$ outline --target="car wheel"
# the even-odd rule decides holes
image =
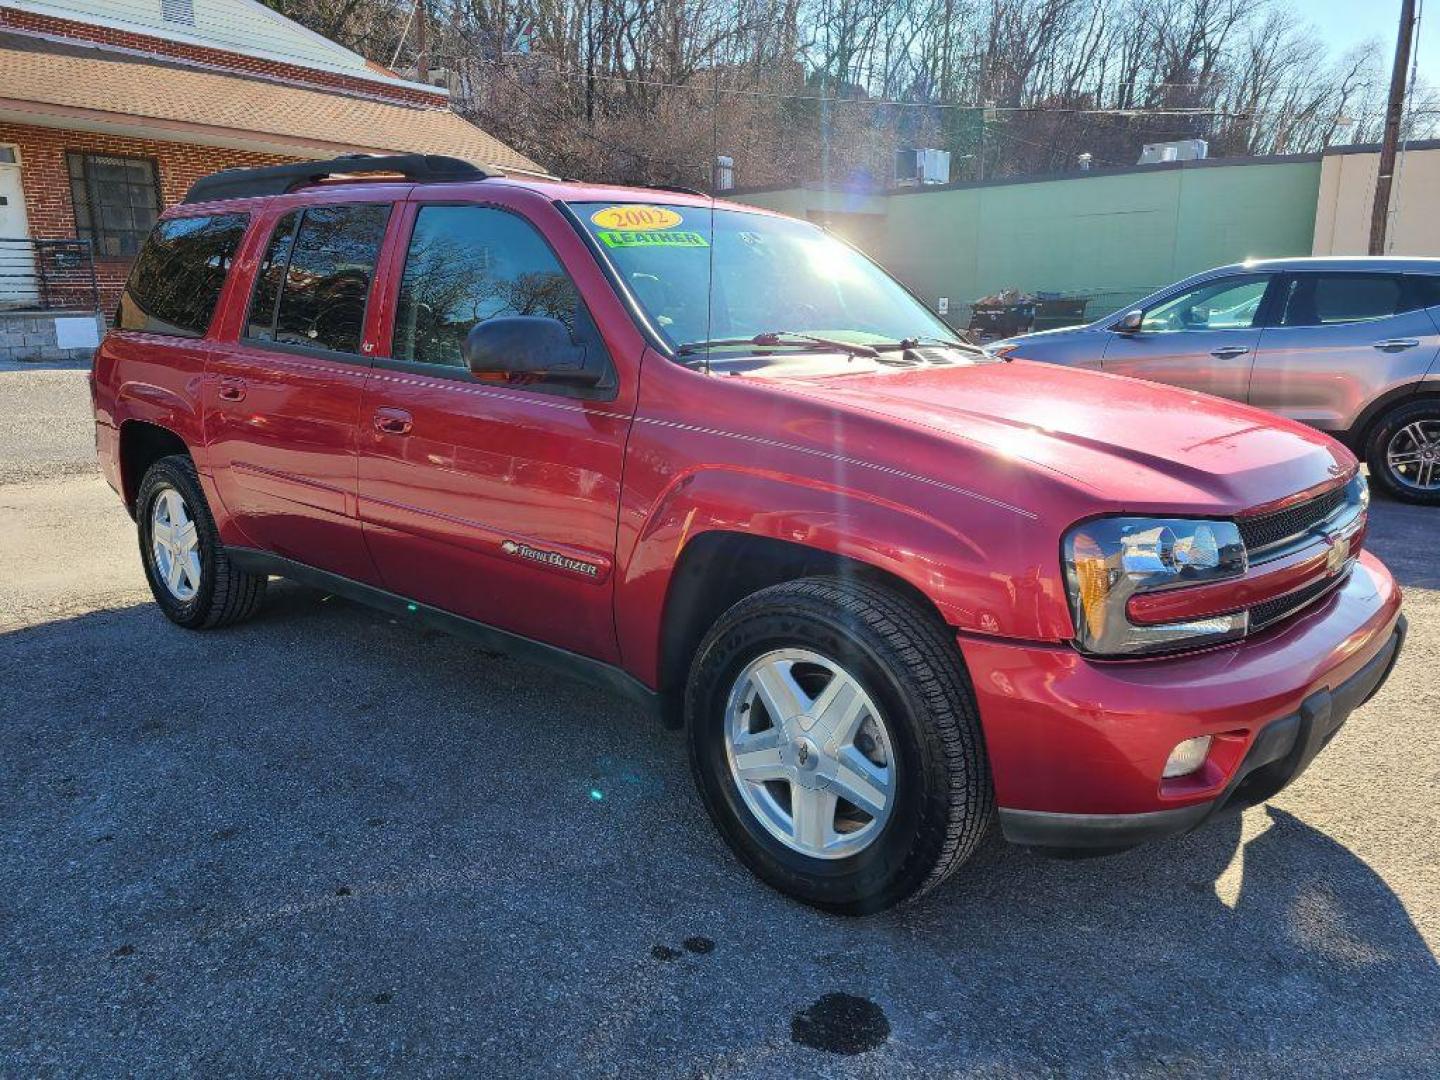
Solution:
[[[720,617],[699,648],[690,673],[685,706],[691,763],[704,802],[728,844],[751,870],[774,887],[808,904],[837,913],[864,914],[914,898],[943,880],[971,854],[994,816],[993,789],[974,697],[953,636],[935,614],[881,587],[835,578],[807,578],[764,589],[740,601]]]
[[[1425,504],[1440,504],[1440,397],[1412,401],[1393,410],[1379,421],[1372,430],[1366,446],[1366,458],[1372,481],[1393,497],[1406,501]]]
[[[267,578],[234,568],[225,553],[191,459],[181,454],[160,459],[146,472],[139,489],[136,510],[141,557],[152,594],[166,616],[178,625],[192,629],[207,629],[231,624],[252,616],[262,604]]]

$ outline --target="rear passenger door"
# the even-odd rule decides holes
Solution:
[[[1435,322],[1424,307],[1439,301],[1434,279],[1401,274],[1350,270],[1294,272],[1283,277],[1270,321],[1262,333],[1251,383],[1250,403],[1328,431],[1343,431],[1352,426],[1363,407],[1385,390],[1421,378],[1433,363],[1440,343]]]
[[[554,248],[530,218],[499,206],[433,203],[407,207],[414,228],[387,275],[396,278],[393,343],[376,361],[367,383],[360,424],[360,512],[368,544],[387,588],[403,596],[589,656],[612,661],[616,652],[611,597],[622,461],[633,408],[620,400],[618,374],[586,303]],[[547,384],[480,381],[471,373],[461,352],[464,339],[476,322],[511,315],[549,316],[564,322],[602,379],[597,387],[578,389]]]
[[[357,513],[356,424],[369,361],[365,338],[367,303],[392,205],[386,201],[353,201],[327,205],[296,206],[271,215],[247,310],[235,344],[214,353],[207,374],[205,423],[216,487],[229,514],[250,545],[356,580],[373,582],[376,576],[361,534]]]

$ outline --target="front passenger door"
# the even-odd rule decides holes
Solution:
[[[1273,274],[1259,273],[1228,275],[1188,287],[1146,310],[1139,330],[1131,332],[1111,331],[1102,365],[1105,371],[1187,388],[1243,402],[1248,396],[1251,367],[1260,335],[1260,317]]]
[[[554,249],[527,217],[492,205],[424,204],[408,208],[415,218],[398,283],[391,354],[377,358],[366,382],[359,426],[359,510],[366,542],[388,590],[478,621],[609,662],[617,656],[611,600],[622,461],[633,407],[620,400],[617,372],[587,306]],[[484,381],[471,373],[462,351],[467,334],[478,322],[501,316],[546,316],[562,321],[585,352],[585,366],[600,375],[598,386],[580,389],[541,383]]]

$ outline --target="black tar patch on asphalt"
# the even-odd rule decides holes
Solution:
[[[843,1055],[856,1055],[879,1047],[888,1040],[891,1030],[888,1020],[881,1008],[868,999],[844,993],[828,993],[807,1009],[795,1014],[792,1020],[791,1038],[793,1042],[810,1048]]]

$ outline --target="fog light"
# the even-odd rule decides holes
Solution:
[[[1168,779],[1185,776],[1195,772],[1204,764],[1212,741],[1210,736],[1202,736],[1181,742],[1172,750],[1162,772],[1162,778]]]

